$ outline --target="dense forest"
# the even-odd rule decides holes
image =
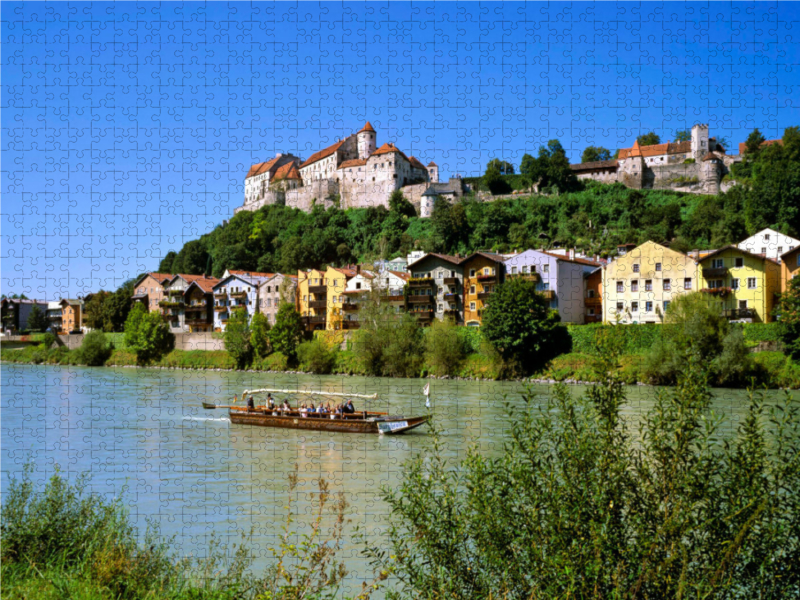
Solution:
[[[749,137],[746,155],[729,176],[741,184],[718,196],[703,196],[667,191],[629,189],[620,184],[608,185],[564,179],[562,192],[555,183],[547,193],[486,202],[468,196],[452,204],[439,201],[430,220],[411,216],[407,203],[393,201],[391,209],[381,207],[345,210],[316,208],[310,213],[276,205],[264,207],[255,212],[239,212],[228,223],[166,255],[158,267],[160,272],[221,275],[226,268],[292,273],[299,269],[401,256],[412,250],[464,253],[479,249],[499,251],[544,247],[574,247],[592,254],[609,255],[619,243],[640,243],[649,239],[681,251],[717,247],[738,241],[767,226],[792,235],[800,235],[800,132],[796,126],[785,130],[782,144],[760,145],[764,138],[756,129]],[[553,153],[541,152],[538,160],[528,157],[525,172],[538,168],[555,172]],[[551,181],[560,181],[556,172]],[[495,164],[487,170],[498,171]]]

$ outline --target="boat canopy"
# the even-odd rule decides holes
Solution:
[[[320,391],[301,390],[281,389],[272,389],[267,388],[263,389],[247,390],[242,392],[242,395],[252,395],[264,393],[277,393],[288,394],[311,395],[316,395],[336,397],[347,397],[371,399],[377,399],[377,393],[370,395],[350,393],[343,393]]]

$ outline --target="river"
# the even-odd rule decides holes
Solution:
[[[352,526],[361,525],[370,543],[382,544],[387,508],[380,498],[380,487],[398,484],[405,460],[431,451],[432,441],[426,426],[401,437],[296,431],[230,425],[225,412],[202,410],[201,401],[224,402],[248,387],[298,388],[380,395],[372,409],[408,414],[424,414],[423,380],[231,372],[90,368],[2,364],[1,374],[2,460],[2,491],[4,496],[10,475],[20,471],[26,462],[33,462],[37,479],[43,481],[58,466],[71,477],[90,470],[92,491],[112,496],[122,492],[138,525],[144,526],[146,517],[155,518],[164,534],[177,536],[182,552],[202,555],[213,535],[227,547],[241,542],[242,533],[250,533],[258,570],[268,563],[284,521],[289,475],[297,464],[301,481],[293,499],[303,513],[310,509],[310,492],[316,489],[315,480],[323,476],[335,491],[345,491]],[[508,428],[503,396],[518,403],[521,383],[431,380],[432,412],[442,432],[447,458],[458,459],[474,444],[484,453],[495,454],[501,450]],[[746,409],[746,391],[721,389],[715,391],[714,411],[724,416],[723,428],[734,429]],[[625,414],[634,425],[653,404],[655,391],[648,387],[628,387]],[[367,576],[359,545],[349,542],[343,552],[351,572],[345,592],[355,592]],[[535,386],[536,394],[548,394],[549,386]],[[781,392],[768,392],[773,399]]]

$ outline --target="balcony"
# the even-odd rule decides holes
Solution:
[[[540,293],[544,296],[545,300],[551,301],[556,299],[556,294],[554,290],[545,290]]]
[[[389,295],[387,296],[381,296],[381,300],[386,302],[393,303],[404,303],[406,298],[402,295]]]
[[[479,292],[476,297],[480,300],[486,300],[490,298],[493,294],[495,292],[491,291],[486,291],[482,292]]]
[[[225,291],[219,291],[214,293],[213,295],[215,299],[223,299],[227,298],[227,292]]]
[[[460,285],[461,283],[458,277],[447,277],[443,279],[444,286],[445,285]]]
[[[345,320],[341,322],[341,328],[344,330],[352,330],[357,329],[360,327],[360,323],[357,321],[349,320]]]
[[[237,292],[232,292],[230,295],[231,298],[238,299],[246,299],[247,297],[247,292],[241,291]]]
[[[408,295],[408,302],[411,304],[429,304],[433,302],[433,296],[425,295]]]
[[[496,274],[492,274],[488,275],[478,275],[476,279],[480,282],[484,282],[489,283],[495,282],[497,277]]]
[[[179,289],[171,289],[167,291],[167,295],[172,296],[181,296],[183,295],[185,290]]]
[[[433,285],[433,279],[429,277],[423,278],[411,278],[409,281],[409,287],[428,287]]]
[[[348,303],[344,303],[342,306],[342,310],[350,312],[359,310],[359,303],[349,302]]]
[[[204,311],[208,308],[207,307],[206,305],[195,305],[191,306],[186,306],[185,309],[184,309],[186,313]]]
[[[524,280],[531,281],[538,283],[541,279],[540,275],[535,272],[530,273],[509,274],[505,277],[510,280],[513,279],[520,279]]]
[[[456,301],[461,297],[461,293],[445,293],[443,296],[445,300],[452,301]]]
[[[228,306],[215,306],[214,309],[215,312],[227,312],[229,308]]]
[[[314,301],[309,301],[308,304],[309,308],[316,309],[326,309],[327,307],[327,301],[323,300],[312,300]]]
[[[719,268],[703,268],[702,273],[704,278],[715,278],[724,277],[728,275],[729,270],[725,267],[721,267]]]
[[[704,293],[724,298],[729,295],[733,292],[732,288],[728,287],[719,287],[715,288],[708,288],[700,289],[701,293]]]
[[[316,285],[312,286],[310,285],[308,289],[310,294],[319,295],[325,295],[327,292],[327,285]]]
[[[602,305],[602,299],[599,297],[592,297],[590,298],[586,298],[585,301],[585,305],[588,307],[596,307]]]
[[[192,326],[209,325],[212,323],[210,323],[205,319],[186,319],[185,324],[188,326]]]
[[[753,309],[745,308],[743,309],[729,309],[723,310],[723,317],[730,320],[743,319],[757,319],[757,312]]]
[[[409,313],[415,316],[418,321],[429,321],[433,319],[433,314],[434,314],[432,310],[416,310],[412,311],[409,311]]]
[[[324,315],[315,315],[308,317],[309,323],[314,324],[322,324],[326,323],[326,316]]]
[[[159,303],[159,307],[164,308],[176,308],[185,306],[183,300],[160,300]]]

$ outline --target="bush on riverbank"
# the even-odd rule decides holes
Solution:
[[[371,553],[391,569],[398,582],[397,598],[788,598],[800,595],[800,548],[797,537],[800,514],[800,407],[789,396],[770,411],[764,408],[763,396],[753,393],[737,432],[718,432],[720,421],[712,414],[704,360],[692,354],[676,387],[660,390],[640,429],[628,430],[623,414],[626,401],[623,383],[612,374],[620,369],[602,352],[596,363],[598,384],[576,399],[563,384],[544,402],[530,390],[521,402],[508,404],[511,438],[500,457],[484,457],[475,449],[457,463],[445,457],[444,439],[436,436],[433,449],[403,465],[404,480],[398,488],[383,491],[391,510],[388,551]]]

